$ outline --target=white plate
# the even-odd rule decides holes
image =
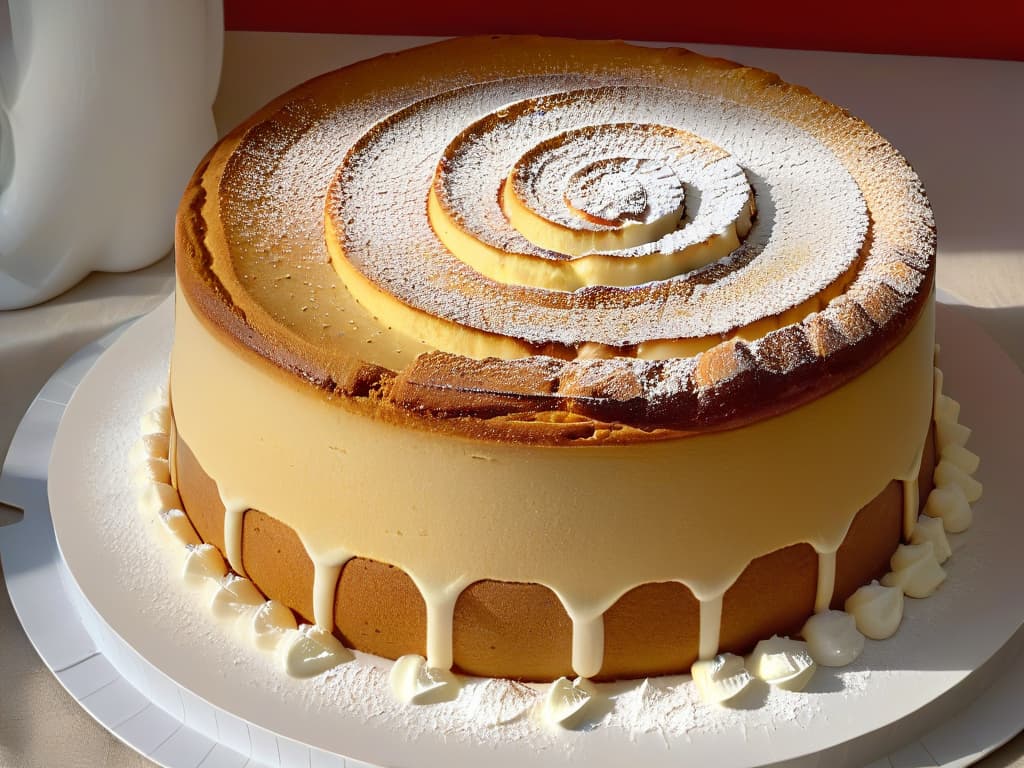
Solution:
[[[165,376],[172,314],[169,303],[125,332],[78,387],[57,434],[50,471],[51,504],[61,547],[74,578],[66,586],[92,636],[82,634],[67,618],[57,574],[63,570],[45,536],[38,512],[48,430],[56,426],[61,406],[98,350],[74,360],[44,388],[19,431],[5,467],[0,498],[28,509],[25,522],[0,531],[0,544],[14,604],[38,650],[77,699],[122,738],[167,765],[236,765],[248,755],[272,765],[321,765],[334,752],[387,765],[559,765],[678,764],[757,765],[787,760],[800,764],[859,765],[896,748],[945,720],[947,724],[908,746],[888,764],[965,765],[1002,743],[1024,725],[1019,705],[1024,666],[1017,656],[1023,634],[1003,647],[1024,621],[1024,604],[1016,589],[1024,576],[1024,559],[1016,552],[1024,526],[1014,515],[1022,483],[1013,459],[1019,455],[1012,440],[1024,430],[1024,378],[987,337],[954,311],[941,307],[939,319],[947,388],[963,402],[963,421],[976,429],[970,446],[984,457],[979,476],[987,488],[971,531],[957,540],[948,583],[928,601],[909,601],[905,625],[893,640],[870,644],[857,667],[837,677],[824,676],[819,684],[858,689],[804,695],[808,704],[795,718],[766,720],[766,707],[746,713],[743,735],[700,726],[683,739],[629,734],[611,728],[512,744],[429,730],[429,709],[411,711],[410,720],[420,719],[418,738],[408,738],[410,725],[339,708],[316,684],[284,678],[264,659],[219,637],[220,629],[167,572],[169,558],[149,537],[148,524],[136,515],[126,461],[144,402]],[[971,707],[949,720],[993,680],[995,684]],[[169,755],[168,744],[183,749],[183,755]]]

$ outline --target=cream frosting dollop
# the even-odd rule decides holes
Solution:
[[[136,477],[139,482],[146,483],[158,483],[170,485],[171,482],[169,464],[167,460],[163,458],[148,456],[139,461],[136,466]]]
[[[897,630],[902,620],[904,605],[904,596],[901,589],[882,585],[873,580],[870,584],[862,586],[847,599],[844,606],[846,612],[854,617],[857,630],[866,637],[876,640],[882,640],[892,636]]]
[[[944,453],[952,446],[965,446],[973,430],[957,422],[944,419],[935,419],[935,435],[936,445],[939,451],[940,455]]]
[[[250,581],[233,573],[228,573],[220,582],[219,587],[214,591],[210,604],[211,610],[214,616],[220,619],[231,620],[237,619],[249,613],[249,609],[260,605],[264,602],[264,598]]]
[[[783,637],[775,636],[758,642],[745,664],[753,675],[772,686],[786,691],[798,691],[803,689],[813,676],[816,666],[805,642]]]
[[[147,433],[144,431],[145,423],[139,425],[143,428],[143,433],[140,439],[132,448],[129,454],[129,460],[133,466],[151,458],[161,458],[166,459],[169,455],[169,434],[162,432],[151,432]]]
[[[278,646],[285,670],[291,677],[306,678],[314,677],[340,664],[353,660],[354,654],[329,632],[315,625],[303,624],[295,630],[287,631],[284,635],[283,642]]]
[[[458,677],[449,670],[428,666],[426,659],[422,656],[414,654],[406,654],[397,659],[391,669],[389,680],[392,692],[396,699],[407,704],[433,704],[453,700],[458,696],[461,686]]]
[[[157,517],[166,533],[178,544],[189,545],[196,545],[202,542],[184,511],[178,508],[159,510]]]
[[[851,615],[842,611],[826,610],[811,616],[804,625],[801,634],[806,642],[811,656],[818,665],[830,667],[846,666],[856,660],[864,649],[865,637],[857,628],[855,618]]]
[[[934,480],[937,487],[942,488],[959,487],[968,502],[973,502],[981,499],[983,488],[982,484],[950,460],[942,458],[937,465],[934,472]]]
[[[728,653],[724,653],[707,660],[699,660],[692,665],[691,675],[700,695],[705,702],[713,704],[724,704],[735,698],[750,686],[754,678],[746,669],[743,657]]]
[[[962,488],[958,485],[936,486],[930,493],[924,508],[924,514],[939,521],[946,531],[953,533],[958,533],[967,529],[973,521],[973,512]]]
[[[142,486],[139,496],[139,502],[140,508],[146,515],[151,516],[158,514],[163,511],[182,508],[181,500],[176,490],[169,483],[159,482],[148,482]]]
[[[933,415],[936,420],[944,420],[955,423],[959,421],[960,408],[960,404],[952,398],[944,394],[939,394],[934,398],[933,411]]]
[[[182,577],[186,584],[192,587],[201,587],[210,581],[221,582],[227,574],[227,567],[219,551],[212,545],[204,543],[196,545],[186,545]]]
[[[297,629],[297,623],[294,615],[291,610],[281,603],[275,600],[268,600],[261,605],[253,612],[250,626],[252,640],[257,647],[265,651],[274,651],[289,632]]]
[[[946,578],[946,573],[937,560],[932,543],[928,541],[921,544],[900,545],[890,560],[892,570],[884,576],[881,583],[886,586],[899,587],[905,595],[915,598],[924,598],[934,593]]]
[[[943,520],[938,517],[931,517],[923,513],[918,518],[914,531],[911,536],[911,544],[923,544],[930,541],[937,561],[942,565],[953,553],[947,537]]]
[[[944,449],[941,454],[941,458],[949,462],[963,470],[967,474],[972,475],[976,472],[980,464],[980,457],[961,445],[951,444]]]
[[[581,728],[592,723],[603,710],[603,705],[607,703],[607,697],[602,694],[597,685],[587,678],[580,677],[570,680],[566,677],[560,677],[549,686],[543,699],[539,704],[537,713],[540,720],[545,726],[572,730]]]
[[[142,433],[147,434],[155,433],[162,434],[169,434],[170,426],[170,410],[166,400],[161,404],[157,405],[144,413],[141,419]]]

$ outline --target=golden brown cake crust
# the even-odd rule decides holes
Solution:
[[[794,408],[840,386],[875,364],[911,330],[931,291],[934,277],[934,227],[919,180],[894,149],[866,125],[799,87],[782,83],[775,75],[676,49],[643,49],[619,43],[523,38],[471,38],[446,42],[361,63],[306,83],[266,106],[214,148],[194,174],[180,208],[176,228],[177,271],[183,295],[204,323],[236,348],[258,356],[302,386],[316,386],[340,405],[407,426],[478,438],[549,444],[588,442],[626,443],[736,427]],[[301,331],[280,306],[268,306],[251,292],[233,257],[238,243],[228,236],[234,179],[257,148],[282,142],[281,133],[293,127],[296,104],[313,113],[323,95],[350,88],[353,101],[375,76],[390,84],[403,69],[427,76],[443,61],[469,62],[485,74],[491,67],[518,66],[539,56],[562,57],[589,67],[599,58],[609,66],[644,66],[661,73],[677,72],[694,84],[718,88],[728,98],[763,98],[759,106],[784,112],[785,118],[816,134],[843,160],[868,202],[871,226],[857,270],[846,288],[823,309],[749,341],[727,337],[695,357],[664,360],[565,360],[542,354],[519,360],[475,359],[438,351],[418,356],[403,367],[393,369],[357,355],[341,355],[313,335]],[[586,293],[596,304],[606,299],[599,288]],[[224,220],[203,215],[215,209]]]

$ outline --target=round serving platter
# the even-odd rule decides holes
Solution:
[[[255,764],[288,766],[377,765],[617,765],[630,761],[652,766],[712,762],[721,766],[902,764],[967,766],[1024,727],[1020,704],[1024,686],[1024,599],[1019,592],[1024,566],[1015,546],[1024,534],[1024,521],[1013,514],[1024,481],[1014,465],[1015,437],[1024,432],[1024,376],[980,330],[954,309],[940,305],[938,317],[946,390],[962,402],[962,422],[975,429],[969,447],[981,456],[985,496],[975,507],[975,522],[968,533],[952,538],[954,556],[947,564],[949,579],[934,597],[907,603],[905,623],[893,639],[869,645],[854,667],[818,673],[809,691],[790,698],[753,702],[740,712],[696,706],[682,727],[662,728],[641,713],[634,728],[604,726],[580,733],[556,733],[539,728],[528,738],[509,738],[508,728],[472,722],[472,707],[442,716],[432,707],[398,708],[381,705],[381,691],[371,689],[386,675],[293,681],[272,660],[227,635],[195,594],[186,591],[175,572],[180,562],[136,509],[137,486],[128,459],[142,414],[166,376],[174,312],[170,299],[153,313],[73,357],[41,391],[15,436],[0,482],[0,499],[25,509],[24,521],[0,530],[0,550],[14,607],[40,655],[74,697],[115,735],[164,766],[221,766]],[[612,690],[642,703],[637,684]],[[686,685],[682,678],[652,685]]]

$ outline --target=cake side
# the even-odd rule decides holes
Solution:
[[[445,669],[451,662],[451,612],[462,589],[479,580],[538,583],[553,589],[574,621],[574,637],[600,631],[600,617],[623,593],[650,582],[682,581],[703,604],[716,603],[752,560],[797,543],[808,543],[825,562],[833,558],[857,513],[895,478],[914,488],[931,419],[931,387],[934,328],[931,309],[893,352],[856,380],[802,407],[740,429],[624,445],[543,446],[480,440],[403,427],[338,405],[280,373],[269,375],[257,355],[237,349],[201,321],[179,294],[170,388],[176,431],[206,473],[216,481],[226,511],[225,545],[231,567],[242,574],[241,532],[246,509],[261,510],[295,531],[324,579],[355,555],[396,566],[411,576],[428,606],[428,659]],[[909,526],[916,517],[917,496],[903,498]],[[326,604],[316,623],[332,627],[333,607]]]

